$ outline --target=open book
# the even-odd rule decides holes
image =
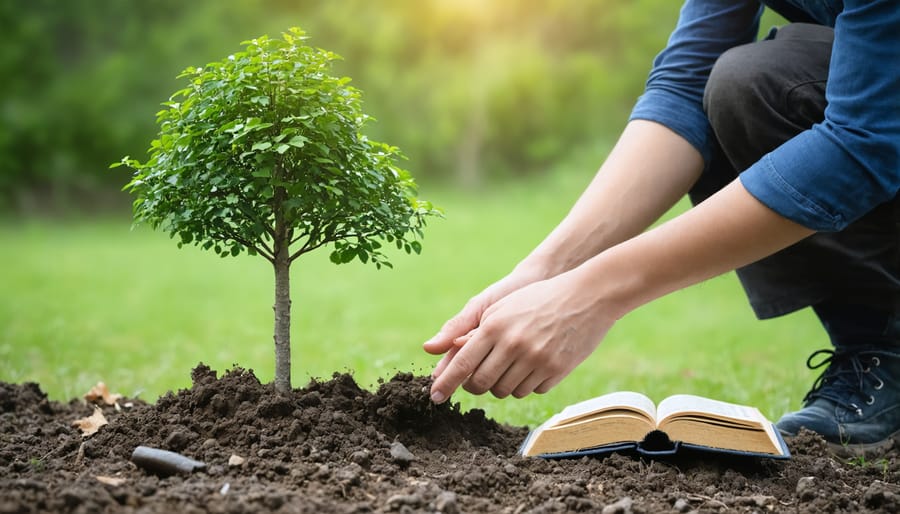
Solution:
[[[780,434],[771,422],[756,408],[733,404],[698,396],[681,394],[668,397],[657,406],[645,395],[633,392],[615,392],[584,401],[567,407],[531,432],[519,450],[523,456],[564,457],[617,451],[634,450],[644,454],[672,454],[682,448],[784,459],[790,458],[790,454]]]

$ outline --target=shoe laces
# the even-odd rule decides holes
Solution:
[[[870,393],[867,386],[871,383],[871,391],[880,391],[884,386],[884,381],[873,371],[882,364],[885,358],[896,357],[900,358],[900,353],[876,349],[840,348],[835,350],[825,349],[817,350],[808,357],[806,366],[813,370],[827,366],[814,383],[812,388],[803,399],[807,405],[817,398],[825,398],[861,416],[863,416],[863,406],[872,406],[875,402],[874,394]]]

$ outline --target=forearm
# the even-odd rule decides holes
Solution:
[[[641,305],[674,291],[700,282],[763,258],[812,234],[811,230],[780,216],[751,196],[737,180],[701,204],[669,222],[614,247],[591,259],[569,273],[567,278],[590,284],[583,289],[595,291],[596,307],[618,318]]]
[[[702,170],[703,162],[699,152],[685,140],[664,126],[652,122],[637,120],[628,124],[616,145],[590,184],[565,218],[520,265],[543,278],[548,278],[576,267],[601,252],[638,234],[649,226],[678,201],[690,189]]]
[[[654,229],[614,246],[587,260],[582,264],[549,280],[537,281],[510,293],[492,304],[479,315],[477,329],[470,332],[436,368],[431,392],[433,401],[441,403],[461,384],[470,392],[479,394],[489,390],[500,398],[512,394],[517,397],[548,391],[590,354],[616,320],[641,305],[668,293],[762,258],[810,235],[812,231],[777,214],[751,196],[739,181],[734,182],[686,213]]]

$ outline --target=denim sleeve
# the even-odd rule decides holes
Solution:
[[[763,203],[785,217],[817,231],[839,231],[878,205],[894,198],[900,189],[900,11],[895,0],[844,0],[844,9],[835,22],[835,39],[826,90],[827,104],[824,121],[801,133],[764,157],[739,176],[748,191]]]
[[[687,0],[682,7],[678,23],[665,48],[655,59],[646,84],[645,92],[638,100],[629,118],[654,121],[666,126],[684,138],[700,152],[706,162],[710,161],[712,150],[712,132],[702,104],[705,86],[711,70],[717,58],[729,48],[755,40],[763,7],[758,0]]]

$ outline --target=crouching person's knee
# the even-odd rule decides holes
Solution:
[[[713,67],[704,92],[703,106],[716,134],[726,134],[736,130],[745,131],[737,125],[745,125],[771,109],[776,99],[772,90],[765,85],[771,81],[769,75],[771,71],[765,64],[756,45],[751,44],[733,48],[722,54]]]

